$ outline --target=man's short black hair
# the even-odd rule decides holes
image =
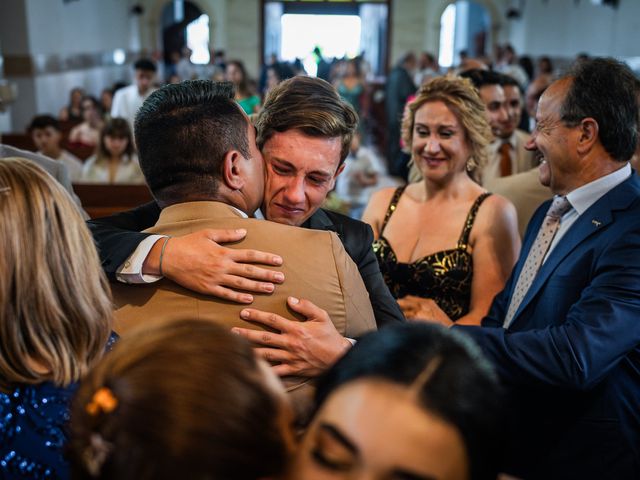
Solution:
[[[58,131],[61,131],[60,125],[58,120],[52,116],[47,114],[42,115],[38,115],[34,117],[28,127],[28,132],[31,132],[35,129],[44,129],[50,126],[51,127]]]
[[[145,58],[137,60],[134,64],[134,68],[135,70],[139,70],[153,72],[155,73],[157,70],[156,65],[150,60]]]
[[[627,65],[612,58],[600,58],[587,59],[577,64],[567,76],[571,81],[568,91],[561,108],[560,115],[563,122],[570,126],[578,125],[583,119],[589,117],[595,119],[599,127],[598,136],[603,147],[612,158],[621,161],[627,161],[633,156],[638,139],[638,116],[637,79],[631,70]]]
[[[504,74],[500,74],[502,81],[501,85],[504,87],[505,86],[512,86],[517,87],[521,91],[521,87],[517,80],[512,77],[509,75]]]
[[[469,79],[472,82],[476,89],[480,90],[483,86],[492,85],[503,85],[503,75],[495,71],[480,69],[472,69],[461,72],[458,76]]]
[[[217,83],[205,80],[193,80],[162,87],[151,94],[140,108],[135,121],[135,138],[138,149],[140,165],[150,189],[161,206],[188,201],[211,200],[217,192],[224,156],[228,151],[237,150],[246,157],[250,157],[247,134],[248,120],[234,100],[234,87],[228,82]]]

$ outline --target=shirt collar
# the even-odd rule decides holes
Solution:
[[[630,164],[627,161],[623,167],[609,174],[599,178],[568,193],[566,197],[579,215],[583,213],[603,196],[615,187],[627,179],[632,173]]]
[[[246,214],[246,213],[239,209],[231,205],[228,205],[229,207],[238,213],[241,217],[246,219],[250,217]]]
[[[507,139],[497,138],[490,144],[490,148],[495,152],[498,152],[502,144],[506,143],[510,144],[513,150],[515,150],[516,146],[516,134],[514,130],[514,133],[508,138]]]

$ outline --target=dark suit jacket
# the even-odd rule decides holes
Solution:
[[[367,224],[337,213],[319,209],[301,226],[308,228],[333,231],[337,233],[344,245],[347,252],[357,266],[370,297],[377,325],[379,328],[388,324],[404,321],[404,317],[396,301],[391,295],[380,272],[378,264],[371,247],[373,236],[371,228]],[[97,243],[103,268],[112,281],[115,280],[115,271],[126,260],[139,244],[148,234],[139,232],[154,225],[158,219],[160,210],[154,201],[135,209],[105,218],[90,220],[88,224]]]
[[[482,327],[457,326],[471,335],[493,362],[499,375],[511,391],[514,418],[506,471],[527,479],[567,479],[640,478],[640,180],[633,174],[629,179],[607,193],[578,218],[548,257],[519,308],[508,331],[502,327],[514,286],[550,203],[546,201],[534,215],[525,236],[521,255],[504,290],[496,296]]]

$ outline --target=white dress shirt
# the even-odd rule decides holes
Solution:
[[[630,164],[626,162],[623,167],[609,174],[599,178],[572,191],[566,195],[572,207],[561,219],[560,225],[544,258],[543,264],[560,240],[583,213],[603,196],[611,190],[626,180],[632,173]]]

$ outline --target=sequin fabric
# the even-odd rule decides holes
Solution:
[[[65,479],[69,477],[68,465],[63,453],[67,438],[66,426],[69,419],[69,406],[77,385],[60,388],[49,382],[36,385],[20,385],[10,392],[0,392],[0,479]],[[112,334],[105,351],[109,351],[117,340],[117,335]]]
[[[378,260],[383,277],[392,294],[396,299],[411,295],[426,298],[432,298],[453,322],[469,312],[473,269],[472,257],[468,250],[469,236],[478,210],[482,202],[491,194],[483,193],[475,201],[468,214],[461,234],[455,248],[437,252],[421,258],[412,263],[399,263],[394,250],[383,235],[386,226],[397,205],[405,187],[399,187],[394,194],[384,217],[380,237],[373,244],[373,250]]]
[[[76,385],[60,389],[49,382],[37,385],[19,386],[9,393],[0,393],[0,479],[49,479],[68,478],[68,469],[62,453],[66,438],[65,427],[68,421],[68,407]]]

